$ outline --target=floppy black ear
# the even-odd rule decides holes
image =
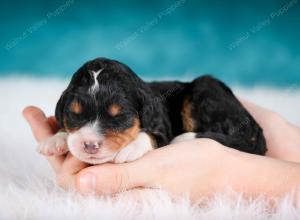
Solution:
[[[166,107],[163,104],[161,98],[154,95],[150,88],[144,87],[146,88],[137,88],[137,95],[139,102],[139,116],[141,123],[142,130],[154,137],[157,143],[157,147],[160,147],[169,144],[172,137],[171,125],[170,122]]]
[[[64,110],[66,105],[67,97],[68,93],[66,89],[62,94],[56,105],[55,112],[55,117],[58,124],[60,128],[64,128],[64,119],[63,114],[64,116]]]

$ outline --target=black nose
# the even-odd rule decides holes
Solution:
[[[98,152],[101,145],[101,143],[88,142],[84,142],[84,151],[89,154],[96,154]]]

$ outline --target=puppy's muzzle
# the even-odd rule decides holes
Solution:
[[[102,142],[84,142],[84,151],[89,154],[96,154],[99,150],[102,144]]]

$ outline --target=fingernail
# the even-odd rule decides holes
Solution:
[[[80,191],[81,193],[91,195],[89,194],[94,194],[96,189],[96,180],[95,176],[91,173],[85,173],[87,174],[83,174],[80,178]]]

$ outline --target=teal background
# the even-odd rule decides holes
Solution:
[[[300,85],[300,0],[286,1],[282,0],[222,1],[198,1],[194,0],[168,1],[94,1],[90,0],[48,1],[39,1],[35,0],[19,1],[11,1],[1,1],[0,23],[1,27],[0,44],[0,77],[13,75],[68,78],[86,61],[100,56],[116,59],[127,64],[143,78],[161,79],[165,78],[184,79],[195,77],[203,73],[211,73],[230,84],[283,86]],[[286,12],[281,8],[286,5]]]

